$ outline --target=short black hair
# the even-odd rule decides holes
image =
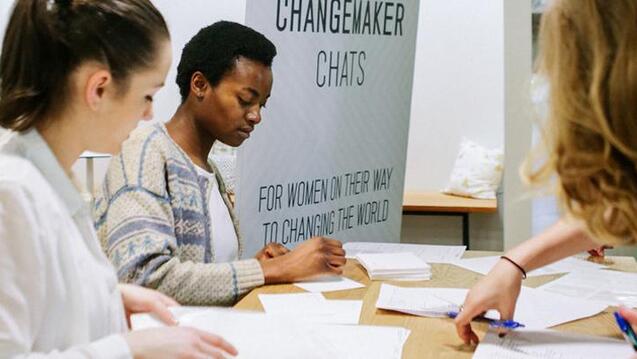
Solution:
[[[276,54],[276,46],[262,34],[246,26],[231,21],[220,21],[201,29],[184,47],[177,70],[176,82],[179,87],[183,102],[189,96],[191,75],[197,71],[201,72],[212,86],[216,86],[222,79],[224,75],[233,70],[238,57],[244,57],[270,67],[273,59]]]

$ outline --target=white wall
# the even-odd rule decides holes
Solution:
[[[434,190],[443,188],[450,174],[458,149],[459,144],[463,136],[489,147],[502,147],[504,139],[503,82],[503,15],[502,0],[421,0],[418,39],[417,43],[406,179],[405,191]]]
[[[530,223],[530,212],[523,217],[505,216],[505,208],[521,209],[518,204],[519,188],[514,185],[521,150],[530,140],[530,131],[518,126],[519,133],[514,133],[511,123],[518,124],[526,120],[518,115],[528,108],[524,98],[528,96],[528,80],[531,69],[531,33],[530,2],[523,0],[422,0],[421,4],[407,163],[405,191],[438,190],[444,187],[451,171],[462,138],[466,137],[488,147],[505,147],[505,134],[512,137],[506,140],[505,157],[505,175],[511,182],[498,197],[498,214],[470,215],[471,248],[496,250],[503,249],[504,223],[512,222],[507,226],[511,237],[529,238],[524,222]],[[402,242],[443,243],[461,243],[461,223],[459,218],[404,216]]]

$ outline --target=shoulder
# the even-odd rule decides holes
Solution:
[[[106,179],[113,191],[123,187],[143,187],[158,194],[164,191],[165,184],[163,180],[165,176],[166,164],[170,158],[175,156],[175,150],[172,143],[162,125],[156,124],[137,128],[122,145],[120,153],[113,157],[109,166]]]
[[[37,214],[55,212],[63,208],[54,190],[38,169],[29,161],[21,157],[10,155],[0,154],[0,209],[1,207],[0,216],[5,216],[8,214],[16,220],[25,221],[35,221],[34,225],[38,225],[39,220],[36,220]]]

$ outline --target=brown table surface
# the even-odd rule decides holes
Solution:
[[[497,211],[497,202],[495,199],[491,200],[477,199],[448,195],[438,192],[406,192],[403,197],[403,212],[453,212],[480,213],[493,213]]]
[[[365,288],[323,293],[327,299],[349,299],[364,300],[359,323],[369,325],[401,326],[412,330],[403,350],[403,358],[470,358],[475,348],[464,345],[456,335],[455,327],[451,319],[443,318],[427,318],[376,309],[375,305],[382,282],[369,280],[365,271],[355,260],[348,260],[345,268],[344,275],[365,285]],[[414,282],[387,282],[398,286],[411,287],[443,287],[470,288],[482,275],[448,264],[432,264],[433,275],[431,280]],[[622,339],[621,335],[614,322],[612,313],[615,308],[610,307],[596,316],[560,325],[551,329]],[[290,284],[268,285],[253,290],[234,306],[238,309],[263,311],[257,294],[266,294],[305,292],[302,289]],[[608,257],[614,263],[610,268],[623,271],[637,272],[637,264],[633,257]],[[536,287],[558,278],[563,275],[548,275],[526,279],[523,284],[529,287]],[[496,252],[467,251],[463,257],[467,258],[499,254]],[[484,335],[488,326],[484,323],[474,323],[473,326],[481,339]]]

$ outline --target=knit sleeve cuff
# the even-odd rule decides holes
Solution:
[[[256,287],[263,285],[265,281],[263,271],[258,260],[254,259],[246,259],[248,260],[243,260],[232,262],[232,264],[234,271],[234,280],[236,280],[236,286],[239,295],[242,295]]]

